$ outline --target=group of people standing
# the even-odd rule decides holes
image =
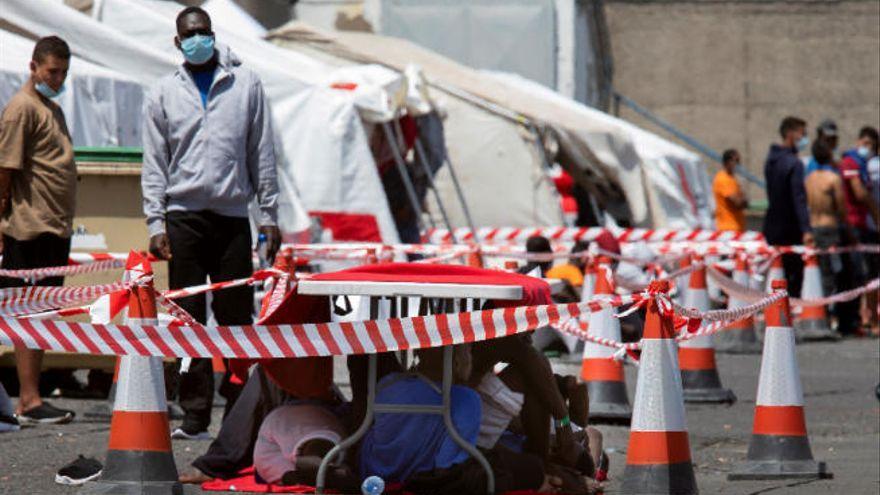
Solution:
[[[820,249],[879,243],[880,206],[880,158],[878,151],[878,130],[868,125],[860,129],[852,147],[842,152],[837,124],[832,119],[824,119],[818,126],[811,143],[805,120],[790,116],[782,120],[779,129],[780,141],[771,145],[764,166],[768,204],[762,231],[768,243],[774,246],[803,245]],[[878,274],[878,254],[853,252],[828,254],[819,257],[824,295],[828,295],[859,287]],[[723,153],[724,169],[715,176],[713,187],[716,203],[716,220],[718,230],[745,230],[745,210],[749,203],[734,175],[741,158],[736,150],[728,150]],[[865,325],[874,336],[879,333],[877,313],[877,291],[866,294],[862,301],[856,300],[834,305],[833,312],[838,324],[838,332],[844,335],[861,335]],[[782,256],[790,293],[796,296],[801,293],[803,262],[799,253]]]

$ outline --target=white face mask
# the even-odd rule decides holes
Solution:
[[[869,148],[865,146],[859,146],[856,151],[859,156],[863,158],[867,158],[871,156],[871,152]]]

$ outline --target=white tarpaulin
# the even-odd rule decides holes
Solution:
[[[620,126],[594,120],[585,115],[574,112],[562,105],[554,104],[512,86],[500,83],[478,71],[460,64],[427,49],[402,39],[357,32],[341,32],[325,33],[300,23],[291,23],[280,29],[272,32],[271,36],[305,39],[314,38],[316,42],[321,42],[333,53],[361,63],[381,63],[403,72],[409,64],[419,64],[432,86],[442,89],[454,88],[504,108],[506,112],[520,114],[542,125],[552,126],[568,156],[590,177],[590,188],[599,201],[607,204],[625,201],[628,208],[627,216],[637,224],[651,224],[645,197],[640,159],[627,133]]]
[[[130,117],[140,113],[143,99],[142,85],[120,73],[89,62],[75,55],[71,60],[70,68],[65,85],[67,89],[56,101],[63,109],[74,146],[141,146],[141,122]],[[4,30],[0,30],[0,108],[4,107],[9,100],[30,77],[29,67],[34,41]]]
[[[651,223],[654,228],[712,228],[712,196],[708,176],[702,163],[696,154],[626,121],[579,103],[537,83],[514,74],[494,72],[485,73],[505,84],[521,89],[535,97],[567,109],[602,124],[616,128],[627,135],[640,159],[640,163],[647,180],[643,183],[644,193],[649,199]]]
[[[309,225],[306,209],[366,214],[375,216],[383,242],[397,242],[398,237],[364,132],[358,111],[349,93],[331,88],[332,74],[327,66],[260,40],[248,38],[215,25],[218,42],[227,43],[246,65],[259,73],[270,102],[275,126],[281,195],[279,217],[282,229],[287,234],[305,231]],[[0,15],[4,21],[37,37],[56,33],[67,41],[76,55],[117,70],[146,85],[175,70],[182,58],[173,45],[175,15],[181,6],[168,3],[139,0],[105,0],[99,13],[100,23],[75,10],[49,0],[5,0]],[[341,176],[358,178],[357,187],[337,187]]]
[[[412,65],[405,67],[409,86],[407,108],[410,115],[422,115],[432,110],[435,98],[442,114],[446,149],[460,181],[466,201],[476,226],[507,226],[559,225],[562,221],[558,200],[553,196],[552,184],[543,172],[533,135],[520,125],[451,95],[438,96],[437,92],[428,92],[419,67]],[[332,40],[300,23],[293,23],[273,32],[270,38],[280,45],[338,66],[351,67],[358,62],[333,49]],[[435,183],[453,226],[462,227],[467,225],[448,167],[441,167],[437,173]],[[427,195],[430,212],[437,214],[438,206],[432,194]],[[287,27],[295,27],[296,31],[289,31]]]

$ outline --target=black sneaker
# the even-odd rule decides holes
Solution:
[[[0,433],[7,432],[17,431],[20,429],[20,425],[18,421],[15,417],[6,415],[4,414],[0,414]]]
[[[17,415],[16,418],[21,425],[58,424],[63,424],[71,422],[76,414],[72,411],[56,408],[49,403],[44,401],[40,406],[36,407]]]
[[[55,482],[62,485],[80,485],[97,478],[102,474],[102,464],[97,460],[79,455],[78,459],[63,467],[56,473]]]

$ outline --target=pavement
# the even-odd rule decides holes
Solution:
[[[728,482],[725,477],[734,464],[745,457],[751,428],[761,356],[718,355],[718,364],[723,384],[734,390],[739,399],[733,406],[687,406],[687,421],[698,486],[703,494],[826,494],[831,493],[880,494],[880,405],[873,391],[880,380],[880,341],[862,339],[798,345],[798,354],[805,397],[807,424],[814,457],[827,462],[835,477],[830,480],[800,481],[748,481]],[[32,428],[13,433],[0,434],[0,494],[75,494],[78,489],[55,485],[54,471],[82,454],[104,460],[109,430],[109,424],[81,419],[84,412],[99,401],[57,399],[52,403],[77,411],[78,419],[69,425]],[[628,429],[620,426],[598,426],[605,436],[605,446],[611,457],[611,477],[606,494],[619,493],[620,481],[625,463]],[[174,441],[174,451],[178,469],[188,471],[190,462],[206,450],[208,442]],[[553,363],[558,372],[577,374],[579,366],[558,361]],[[627,367],[627,377],[630,396],[634,390],[636,368]],[[211,433],[217,434],[222,410],[216,407]],[[199,493],[194,487],[186,492]]]

